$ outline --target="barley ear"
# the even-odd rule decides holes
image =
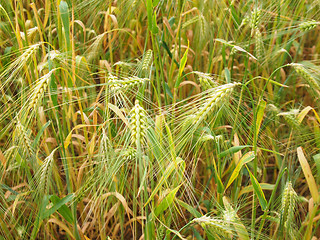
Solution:
[[[135,105],[130,112],[130,119],[131,139],[132,143],[139,147],[143,146],[143,144],[146,134],[147,121],[146,120],[146,113],[144,109],[140,105],[138,100],[135,100]]]
[[[320,91],[320,85],[318,81],[313,77],[311,73],[307,71],[305,67],[301,64],[297,63],[294,63],[290,65],[295,69],[295,70],[309,85],[312,91],[315,90]]]
[[[320,24],[320,22],[316,22],[315,20],[311,20],[309,21],[303,22],[298,25],[299,29],[304,32],[308,31],[312,29],[313,29]]]
[[[54,160],[54,153],[55,153],[57,149],[56,147],[44,161],[39,170],[40,180],[38,189],[40,192],[41,193],[48,194],[49,191],[50,181],[52,173],[53,166]]]
[[[223,102],[227,100],[231,94],[235,86],[239,85],[239,83],[229,83],[213,89],[208,93],[209,96],[195,114],[191,116],[194,124],[195,125],[199,124],[212,110],[220,106]]]
[[[142,65],[142,71],[144,72],[148,72],[149,68],[152,63],[153,57],[153,53],[151,49],[147,50],[143,58]]]
[[[196,218],[192,220],[192,223],[196,223],[200,225],[200,226],[211,234],[212,234],[216,237],[225,237],[228,239],[232,233],[230,226],[223,220],[216,218],[217,217],[201,216],[203,217]]]
[[[55,69],[53,69],[48,73],[41,77],[37,82],[35,88],[34,88],[30,98],[29,110],[34,109],[35,109],[37,105],[43,97],[44,93],[46,90],[52,74]]]
[[[297,194],[293,188],[291,181],[287,182],[287,183],[282,195],[281,203],[281,207],[280,226],[280,231],[283,227],[287,233],[288,230],[289,232],[292,227],[294,218],[295,208],[296,208]]]

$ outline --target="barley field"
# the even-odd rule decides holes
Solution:
[[[0,0],[0,240],[32,239],[105,240],[179,240],[266,240],[320,240],[320,2],[313,0],[120,0]]]

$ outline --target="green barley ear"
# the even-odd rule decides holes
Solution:
[[[130,121],[131,139],[132,143],[136,145],[138,148],[142,146],[143,146],[143,142],[146,135],[147,122],[146,117],[146,113],[144,109],[140,105],[138,100],[135,100],[135,105],[130,112]]]
[[[320,24],[320,22],[316,22],[315,20],[310,20],[312,21],[307,21],[299,24],[299,26],[298,26],[301,31],[305,32],[310,30],[313,29]]]
[[[29,156],[33,155],[34,152],[32,147],[32,143],[29,135],[29,130],[24,127],[19,120],[18,122],[17,120],[15,132],[15,136],[17,139],[17,145],[18,145],[22,144],[26,146],[27,152],[27,156]],[[24,147],[23,149],[25,149]]]
[[[227,225],[225,221],[214,217],[205,216],[201,216],[203,217],[193,219],[193,220],[190,222],[199,224],[204,230],[208,231],[208,232],[216,237],[224,237],[228,239],[232,233],[230,226]]]
[[[278,107],[277,107],[273,104],[268,104],[266,109],[267,109],[268,112],[272,112],[272,113],[276,114],[280,113],[280,111]]]
[[[204,90],[213,89],[211,88],[217,87],[217,83],[214,82],[210,74],[208,73],[206,73],[195,71],[192,72],[198,76],[198,79],[200,83],[201,88]]]
[[[250,22],[250,17],[247,13],[242,20],[241,24],[240,25],[239,29],[243,26],[245,26],[249,24]]]
[[[208,31],[208,24],[204,16],[202,15],[204,14],[200,14],[199,17],[199,22],[198,20],[200,27],[200,39],[201,43],[203,39],[204,40],[206,38]]]
[[[35,86],[32,91],[32,93],[30,99],[29,110],[34,109],[38,104],[42,98],[46,90],[52,74],[55,69],[53,69],[48,73],[41,77],[37,82]]]
[[[256,56],[258,60],[261,60],[263,56],[264,48],[263,46],[262,35],[259,29],[257,27],[255,30],[254,38],[255,42],[255,46]]]
[[[299,111],[298,109],[293,109],[288,112],[283,112],[278,114],[277,116],[283,116],[286,121],[293,129],[297,129],[300,125],[300,124],[297,118]]]
[[[130,161],[134,159],[137,155],[137,153],[136,149],[133,148],[129,146],[128,149],[124,150],[121,155],[127,160]]]
[[[158,226],[157,229],[157,233],[156,240],[161,240],[165,239],[165,234],[166,230],[164,226],[162,225],[160,226]]]
[[[220,106],[223,102],[227,100],[231,94],[235,86],[239,85],[239,83],[229,83],[210,90],[208,93],[208,97],[196,113],[187,119],[192,120],[190,119],[191,117],[194,124],[195,125],[199,124],[211,111]]]
[[[280,223],[280,230],[282,233],[284,229],[286,233],[292,231],[293,224],[294,220],[294,215],[296,206],[297,198],[297,194],[293,188],[291,182],[289,181],[286,185],[286,186],[283,192],[281,202],[281,207],[280,212],[281,210]]]
[[[99,154],[101,158],[103,164],[104,164],[109,161],[108,160],[110,153],[111,144],[109,139],[106,133],[105,129],[102,129],[102,131],[99,149]]]
[[[182,24],[182,28],[184,29],[195,23],[199,21],[199,16],[195,16],[190,19],[186,21]]]
[[[301,64],[297,63],[294,63],[290,65],[295,69],[295,70],[302,78],[306,80],[306,81],[309,85],[312,91],[315,90],[320,91],[320,84],[318,82],[306,68]]]
[[[153,57],[153,53],[151,49],[150,49],[148,50],[147,50],[143,58],[142,63],[142,71],[144,72],[148,72],[149,70],[150,65],[152,65]]]
[[[260,8],[257,8],[253,10],[251,14],[251,20],[250,18],[251,28],[253,29],[257,28],[260,22],[261,18],[261,12],[262,12]]]
[[[129,77],[122,79],[121,80],[111,74],[109,74],[108,79],[108,83],[110,87],[111,91],[115,92],[115,93],[123,91],[121,92],[123,92],[128,90],[133,87],[135,87],[141,85],[147,81],[149,81],[149,79],[145,78],[141,78],[136,76],[130,77]]]
[[[261,17],[261,12],[262,12],[260,8],[257,8],[255,9],[251,12],[250,25],[252,32],[251,30],[251,34],[252,36],[254,32],[257,28],[258,29],[260,23]]]
[[[38,190],[39,190],[41,194],[48,194],[49,190],[50,182],[51,177],[52,179],[52,172],[54,160],[54,153],[56,152],[57,148],[53,150],[50,155],[46,158],[41,166],[37,175],[39,175],[39,183]]]
[[[92,63],[99,55],[101,51],[100,51],[102,47],[102,43],[105,35],[107,34],[105,33],[101,33],[103,34],[98,35],[95,39],[91,45],[87,50],[86,52],[87,62]]]

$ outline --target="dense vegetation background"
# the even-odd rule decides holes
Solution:
[[[319,64],[320,42],[320,1],[296,0],[233,1],[229,0],[179,0],[175,1],[153,0],[0,0],[0,170],[1,174],[0,207],[0,239],[242,239],[318,239],[320,235],[319,185],[320,181],[320,69]]]

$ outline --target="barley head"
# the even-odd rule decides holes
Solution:
[[[147,122],[146,117],[146,113],[144,109],[140,105],[138,100],[135,100],[135,105],[130,112],[130,117],[131,117],[130,121],[131,137],[131,141],[138,147],[143,145],[143,141],[146,135]]]
[[[261,11],[262,13],[261,9],[257,8],[255,9],[251,12],[251,20],[250,18],[251,29],[254,29],[258,28],[261,18]]]
[[[211,76],[209,75],[211,74],[196,71],[192,72],[195,73],[198,77],[200,84],[201,88],[204,90],[213,89],[211,88],[217,87],[217,84],[213,81]]]
[[[35,108],[43,96],[46,90],[52,74],[55,69],[53,69],[48,73],[41,77],[37,82],[35,88],[34,88],[30,98],[29,110],[34,109],[36,109]]]
[[[299,24],[299,29],[304,32],[308,31],[312,29],[313,29],[320,24],[320,23],[315,21],[316,20],[310,20],[312,21],[307,21]]]
[[[288,231],[290,227],[294,218],[295,209],[296,205],[297,198],[297,194],[293,188],[292,185],[292,183],[290,181],[287,183],[282,195],[281,206],[281,215],[280,224],[284,226]]]
[[[307,71],[305,67],[304,68],[302,64],[294,63],[292,64],[291,64],[294,68],[297,73],[303,78],[304,78],[313,90],[315,90],[320,91],[320,85],[316,79],[312,76],[310,72]]]
[[[108,79],[108,83],[110,87],[110,89],[114,92],[125,91],[133,87],[141,85],[145,82],[149,80],[150,79],[145,78],[135,77],[137,76],[129,77],[122,79],[121,80],[111,74],[109,74]]]
[[[145,72],[149,70],[149,67],[152,63],[153,53],[151,49],[150,49],[148,50],[147,50],[143,58],[142,65],[142,71]]]
[[[209,231],[210,233],[220,237],[229,237],[229,236],[232,232],[229,227],[224,220],[219,219],[214,217],[205,216],[201,216],[203,217],[193,219],[192,222],[195,223],[199,224],[202,228]]]
[[[196,125],[202,121],[212,110],[220,106],[227,99],[228,99],[232,92],[235,86],[239,85],[239,83],[230,83],[218,87],[211,90],[208,94],[209,96],[196,113],[193,115],[191,117],[195,125]]]
[[[44,161],[39,170],[40,180],[38,189],[41,193],[48,194],[50,182],[50,177],[52,174],[53,165],[54,161],[54,153],[55,153],[57,149],[56,147]]]
[[[32,143],[30,138],[28,129],[25,128],[19,120],[18,120],[16,124],[16,126],[15,135],[23,142],[18,142],[17,144],[19,145],[23,143],[26,147],[27,151],[27,156],[31,156],[33,153],[34,152],[32,147]]]

